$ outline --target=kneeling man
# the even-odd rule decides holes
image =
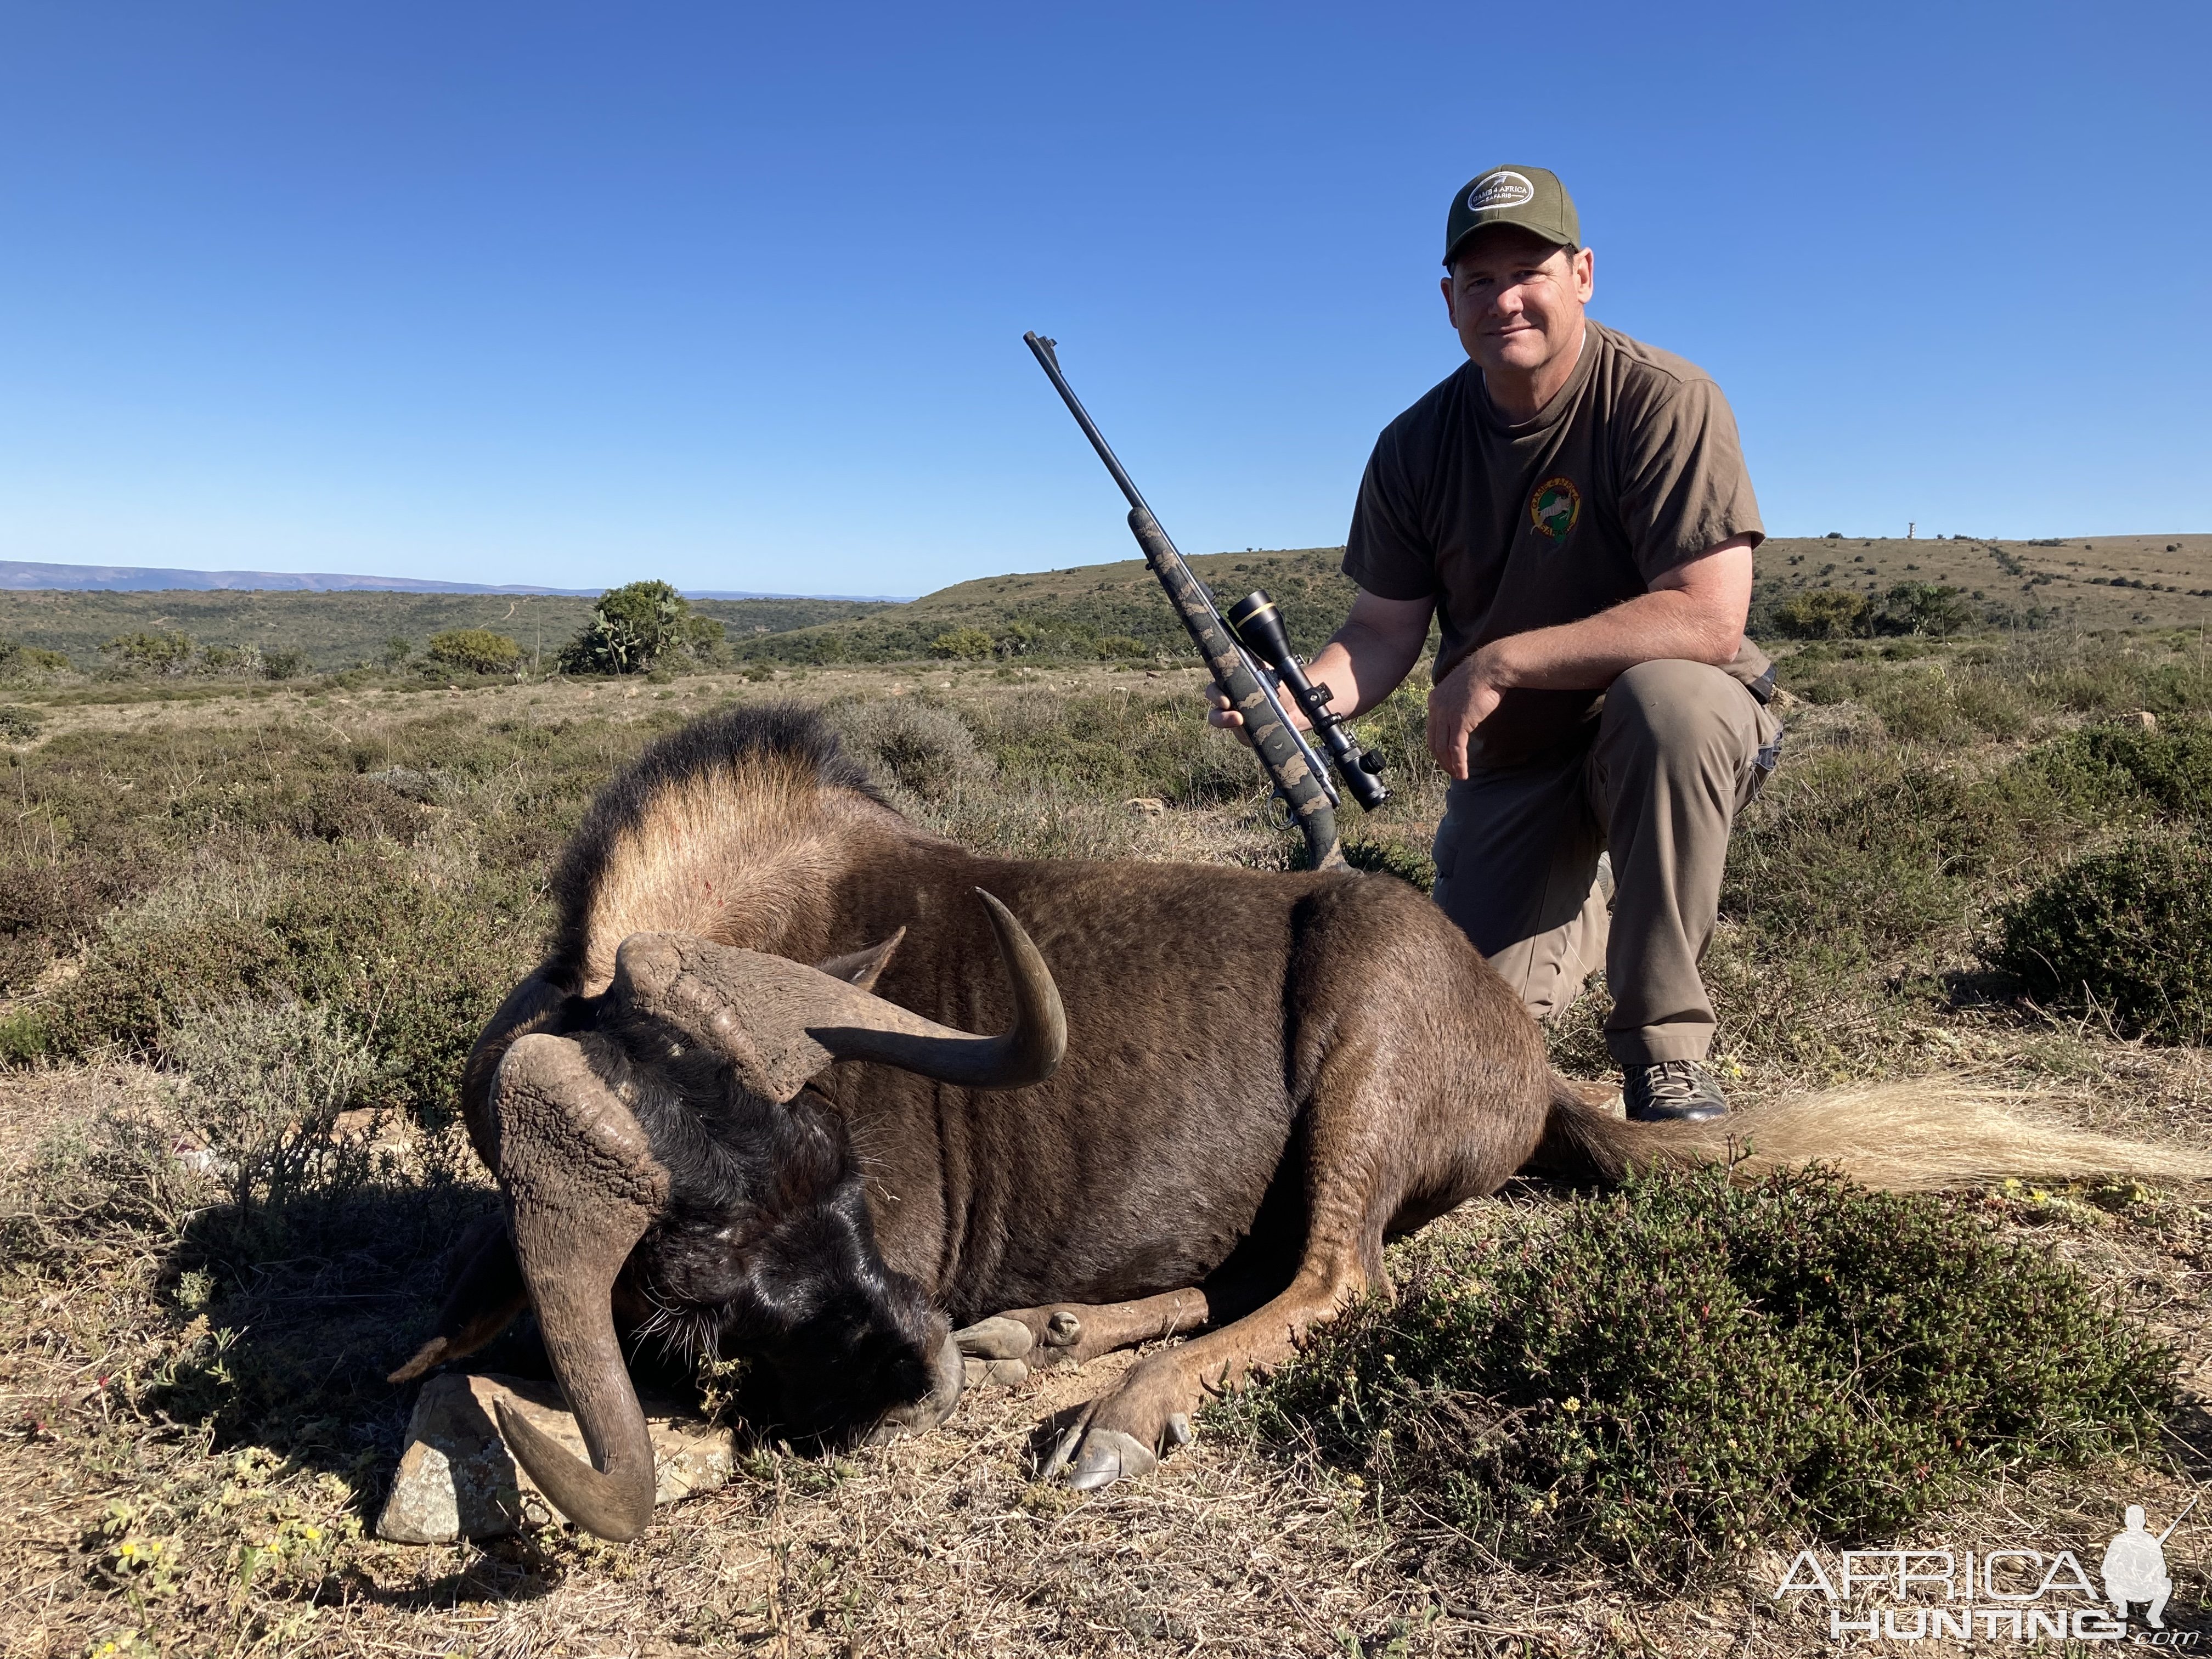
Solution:
[[[1454,781],[1436,844],[1436,899],[1541,1019],[1561,1013],[1601,963],[1614,1002],[1606,1031],[1632,1119],[1710,1119],[1726,1107],[1705,1065],[1715,1021],[1698,967],[1714,927],[1731,824],[1779,756],[1771,665],[1743,634],[1761,525],[1729,405],[1703,370],[1588,319],[1595,265],[1570,198],[1554,174],[1534,167],[1501,167],[1480,174],[1455,197],[1448,220],[1443,298],[1468,361],[1382,431],[1361,483],[1343,567],[1360,591],[1346,622],[1309,668],[1344,712],[1372,708],[1400,683],[1419,657],[1433,616],[1441,629],[1426,732],[1436,760]],[[1222,706],[1216,724],[1242,723]]]

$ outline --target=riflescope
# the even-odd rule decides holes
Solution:
[[[1225,611],[1225,617],[1240,642],[1287,685],[1312,728],[1329,750],[1342,783],[1363,809],[1371,811],[1386,801],[1389,793],[1375,775],[1382,768],[1380,757],[1363,751],[1345,725],[1344,718],[1329,708],[1334,692],[1310,682],[1291,647],[1275,605],[1263,591],[1255,591]]]

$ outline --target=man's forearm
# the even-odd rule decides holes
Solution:
[[[1500,689],[1602,690],[1629,668],[1655,659],[1681,659],[1722,666],[1735,659],[1742,641],[1741,623],[1732,628],[1714,620],[1711,610],[1686,592],[1661,590],[1637,596],[1595,616],[1574,623],[1532,630],[1493,641],[1481,650],[1492,672],[1486,678]]]
[[[1353,620],[1342,626],[1305,668],[1310,680],[1330,690],[1333,711],[1347,719],[1357,717],[1382,702],[1404,679],[1419,658],[1425,642],[1426,629],[1407,644],[1402,629],[1395,637]]]

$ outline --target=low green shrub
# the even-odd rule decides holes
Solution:
[[[2008,770],[1980,780],[1885,753],[1843,750],[1789,759],[1754,810],[1745,814],[1732,841],[1723,892],[1723,915],[1757,928],[1757,949],[1803,959],[1875,961],[1942,928],[1960,929],[1982,878],[2065,843],[2079,830],[2076,818],[2046,777],[2030,770]]]
[[[34,1007],[14,1009],[0,1016],[0,1068],[19,1068],[30,1066],[47,1054],[48,1038],[44,1016]]]
[[[0,705],[0,741],[15,742],[27,742],[35,738],[42,729],[43,722],[35,711],[18,705]]]
[[[1109,799],[1154,796],[1176,806],[1211,805],[1243,799],[1264,789],[1264,775],[1243,745],[1206,725],[1204,703],[1199,697],[1166,698],[1111,692],[1094,695],[1024,696],[995,703],[974,716],[978,747],[1009,782],[1046,784]]]
[[[941,633],[931,640],[929,648],[932,655],[940,659],[975,661],[987,660],[994,654],[994,641],[990,634],[975,627],[963,627]]]
[[[954,711],[909,696],[835,704],[824,710],[848,753],[866,766],[879,782],[892,784],[933,804],[945,800],[957,787],[986,783],[994,773],[990,762],[978,751],[973,732]]]
[[[2204,842],[2153,839],[2138,835],[2110,851],[2079,857],[1999,912],[1997,936],[1983,951],[1990,965],[2018,976],[2032,997],[2052,1010],[2107,1018],[2124,1032],[2167,1042],[2203,1043],[2212,1039],[2212,848]]]
[[[433,878],[410,868],[404,850],[387,843],[301,844],[282,868],[186,877],[109,917],[88,951],[82,972],[59,988],[44,1010],[48,1044],[58,1057],[84,1057],[110,1047],[149,1056],[163,1053],[164,1035],[210,1009],[245,997],[320,1003],[368,1044],[377,1066],[362,1102],[411,1110],[434,1123],[453,1109],[467,1049],[500,999],[529,968],[547,918],[534,881],[521,873],[479,872],[466,881]]]
[[[2178,720],[2150,730],[2134,726],[2091,727],[2065,735],[2039,747],[2026,762],[2086,806],[2100,811],[2146,803],[2169,815],[2212,822],[2212,724],[2193,720]]]
[[[24,645],[12,639],[0,638],[0,678],[17,678],[70,671],[71,665],[67,656],[59,652]]]
[[[1813,640],[1827,640],[1860,636],[1869,630],[1869,606],[1863,595],[1842,589],[1814,589],[1793,597],[1776,608],[1773,618],[1777,629],[1787,636]]]
[[[2177,1386],[2172,1352],[2102,1304],[2072,1268],[2051,1255],[2006,1243],[1954,1207],[1931,1197],[1870,1194],[1822,1170],[1786,1173],[1745,1188],[1711,1170],[1646,1177],[1613,1194],[1576,1201],[1557,1220],[1520,1219],[1493,1237],[1426,1236],[1396,1249],[1397,1301],[1370,1300],[1332,1323],[1241,1408],[1261,1439],[1290,1455],[1316,1455],[1376,1483],[1402,1519],[1447,1529],[1516,1561],[1590,1555],[1650,1578],[1678,1580],[1762,1537],[1808,1532],[1851,1542],[1874,1540],[1970,1494],[1998,1471],[2081,1462],[2154,1443]]]
[[[292,1000],[244,998],[182,1015],[164,1028],[158,1041],[163,1057],[185,1074],[187,1085],[182,1109],[216,1165],[229,1174],[234,1203],[242,1215],[263,1207],[280,1209],[319,1184],[343,1185],[365,1173],[342,1167],[366,1157],[359,1142],[346,1146],[334,1139],[335,1120],[362,1095],[376,1071],[376,1060],[362,1038],[324,1007]]]
[[[1364,836],[1343,840],[1342,849],[1346,864],[1364,872],[1394,875],[1425,891],[1432,890],[1436,876],[1435,862],[1427,850],[1419,845],[1396,840]]]
[[[476,628],[441,632],[431,636],[425,652],[425,669],[432,672],[479,676],[512,674],[520,669],[524,655],[518,643],[510,637],[486,629]]]

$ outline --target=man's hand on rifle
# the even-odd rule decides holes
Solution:
[[[1216,689],[1211,696],[1207,722],[1215,727],[1232,732],[1247,748],[1252,747],[1252,740],[1241,714],[1232,708],[1227,696]],[[1310,730],[1310,725],[1293,698],[1284,693],[1279,698],[1289,723],[1299,731]]]
[[[1392,601],[1360,591],[1345,624],[1304,667],[1312,682],[1334,692],[1330,710],[1348,720],[1379,703],[1404,678],[1421,652],[1429,630],[1434,600]],[[1241,715],[1216,691],[1207,716],[1211,725],[1232,731],[1249,746]],[[1281,700],[1292,723],[1301,731],[1311,728],[1293,699],[1285,696]]]

